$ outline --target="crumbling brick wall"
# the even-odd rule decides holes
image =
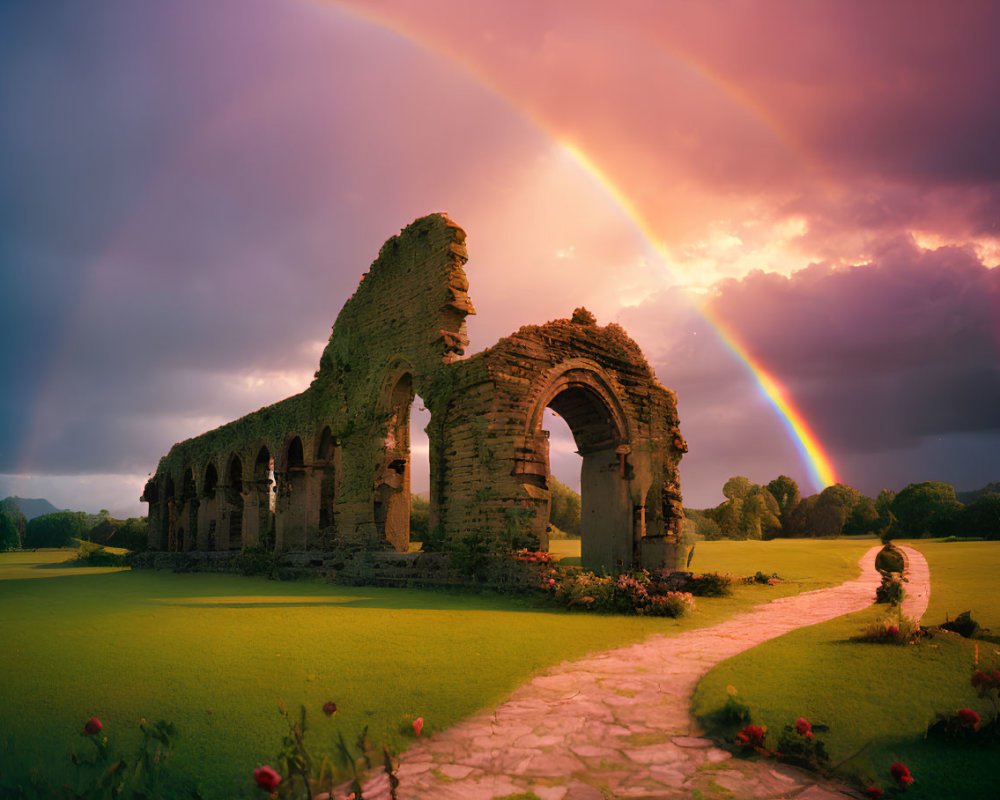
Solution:
[[[431,528],[447,537],[504,530],[514,524],[531,530],[545,545],[549,503],[548,442],[540,423],[548,406],[567,419],[583,458],[583,562],[612,569],[638,565],[673,565],[682,517],[677,465],[685,446],[679,432],[674,394],[658,383],[636,344],[616,324],[602,327],[582,308],[572,318],[524,328],[485,351],[466,359],[465,317],[475,312],[469,297],[464,232],[441,213],[416,220],[386,244],[338,316],[314,380],[307,391],[172,447],[146,486],[142,499],[150,504],[150,548],[170,550],[230,550],[262,545],[280,551],[322,549],[336,540],[405,551],[409,543],[410,456],[409,415],[414,394],[420,395],[429,411]]]

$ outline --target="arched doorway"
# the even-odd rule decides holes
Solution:
[[[274,519],[275,497],[273,474],[273,459],[266,445],[261,445],[254,461],[251,490],[245,504],[246,513],[252,515],[252,521],[248,519],[248,544],[270,548],[274,547]]]
[[[528,481],[549,489],[550,483],[548,432],[542,429],[544,411],[547,407],[564,420],[571,433],[581,459],[580,486],[581,507],[580,512],[581,564],[588,568],[628,569],[633,565],[635,557],[633,534],[635,513],[628,488],[633,471],[628,459],[631,452],[628,426],[619,401],[605,380],[598,373],[574,368],[561,374],[543,393],[531,418],[527,445],[544,466],[544,476],[540,471],[523,475]]]
[[[406,552],[409,546],[410,498],[410,413],[414,395],[412,377],[409,372],[405,372],[395,380],[390,391],[383,395],[382,406],[388,416],[382,463],[376,470],[373,500],[373,515],[378,541],[388,540],[398,552]]]

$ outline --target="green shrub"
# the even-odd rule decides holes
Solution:
[[[124,567],[130,565],[129,554],[111,552],[96,543],[80,540],[76,560],[77,561],[88,566],[103,567],[109,566],[114,567]]]
[[[876,603],[887,603],[893,605],[899,605],[905,597],[905,591],[903,585],[904,580],[899,573],[883,574],[880,585],[876,591]]]
[[[245,547],[235,561],[236,567],[241,574],[249,576],[263,576],[271,578],[277,578],[280,567],[279,559],[275,555],[272,548],[263,545],[254,547]]]

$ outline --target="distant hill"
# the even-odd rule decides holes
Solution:
[[[1000,494],[1000,482],[991,482],[980,489],[966,492],[956,492],[957,499],[964,504],[969,504],[982,497],[988,494]]]
[[[43,498],[34,499],[14,497],[6,498],[14,502],[25,516],[26,520],[30,520],[36,517],[69,509],[59,509]]]

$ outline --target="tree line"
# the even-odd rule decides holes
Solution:
[[[1000,539],[1000,485],[994,484],[963,496],[968,502],[960,502],[952,485],[931,481],[911,484],[898,493],[883,489],[874,499],[845,484],[835,484],[814,495],[802,497],[795,480],[783,475],[765,485],[755,484],[745,477],[737,476],[727,481],[723,489],[725,500],[717,507],[703,510],[685,509],[685,514],[696,535],[706,539],[753,539],[831,537],[846,535],[876,535],[887,541],[894,538],[957,537]]]
[[[145,518],[114,519],[103,509],[97,516],[82,512],[62,511],[42,515],[27,520],[13,498],[8,498],[0,502],[0,551],[28,548],[72,546],[76,539],[133,550],[146,550],[148,542],[147,523]]]

